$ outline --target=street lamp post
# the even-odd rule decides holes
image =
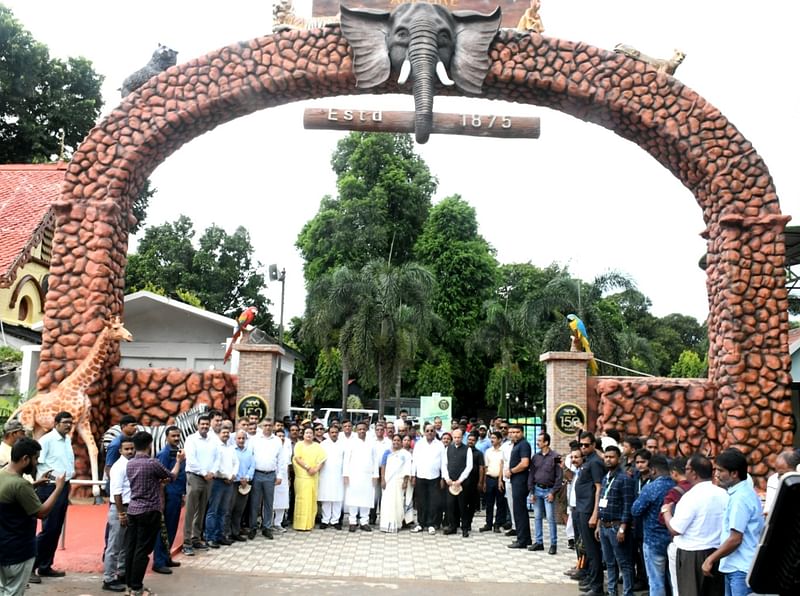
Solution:
[[[284,267],[279,272],[276,264],[269,265],[269,275],[270,281],[281,281],[281,287],[280,314],[279,322],[278,344],[282,349],[283,345],[283,327],[286,271]],[[275,383],[275,390],[274,394],[275,400],[275,409],[277,410],[278,403],[279,379],[281,364],[281,355],[279,352],[276,360]]]

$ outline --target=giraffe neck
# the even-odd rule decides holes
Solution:
[[[80,392],[84,392],[91,384],[98,380],[102,371],[111,346],[110,332],[109,328],[105,328],[101,333],[88,355],[81,363],[65,380],[61,385],[66,389],[67,388]]]

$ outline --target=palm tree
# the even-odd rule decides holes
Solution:
[[[613,289],[633,290],[636,286],[631,279],[623,274],[612,271],[597,277],[591,282],[585,282],[571,277],[565,270],[546,285],[541,295],[524,302],[521,308],[521,317],[525,320],[524,327],[528,329],[538,329],[542,335],[541,346],[542,351],[562,349],[570,345],[570,334],[565,320],[566,314],[573,313],[582,319],[588,330],[592,351],[600,358],[614,362],[621,362],[624,355],[619,336],[624,327],[624,321],[604,301],[604,295]]]
[[[435,281],[429,270],[413,263],[394,266],[382,261],[372,261],[357,272],[343,266],[316,281],[309,290],[308,317],[316,338],[331,340],[335,337],[342,356],[343,376],[343,399],[346,399],[346,375],[352,369],[367,377],[375,378],[378,386],[379,400],[379,414],[383,414],[386,400],[391,384],[412,360],[420,341],[426,336],[433,320],[432,297]]]

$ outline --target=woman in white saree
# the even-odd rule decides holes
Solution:
[[[380,515],[380,530],[384,532],[395,533],[402,527],[405,514],[405,490],[408,485],[411,471],[411,454],[402,448],[402,438],[395,434],[392,438],[392,450],[386,454],[386,459],[381,466],[381,479],[382,493]]]

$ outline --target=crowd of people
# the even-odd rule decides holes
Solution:
[[[107,448],[105,473],[109,499],[102,590],[140,595],[149,594],[142,582],[152,554],[152,570],[165,575],[181,564],[170,557],[181,513],[185,507],[182,551],[185,556],[261,537],[270,541],[290,527],[295,531],[399,532],[472,535],[474,514],[483,508],[486,517],[477,532],[504,533],[513,539],[508,548],[558,553],[557,501],[566,503],[566,544],[576,552],[576,566],[566,571],[588,596],[617,593],[620,581],[624,596],[646,588],[652,595],[749,594],[746,578],[780,476],[797,468],[800,457],[794,450],[779,454],[763,506],[749,476],[745,455],[733,448],[722,451],[713,461],[701,454],[669,460],[659,450],[658,438],[621,437],[613,430],[600,437],[581,431],[565,457],[553,450],[548,432],[537,433],[535,450],[520,427],[497,416],[489,421],[454,419],[447,430],[438,417],[417,427],[404,411],[395,421],[357,422],[332,420],[327,428],[318,420],[240,419],[236,425],[214,409],[197,419],[197,429],[180,449],[181,429],[167,427],[165,447],[152,458],[152,435],[137,429],[137,419],[126,415],[119,421],[121,432]],[[55,428],[37,441],[26,437],[18,421],[6,423],[0,456],[0,594],[23,594],[26,584],[65,575],[53,567],[55,550],[67,510],[70,480],[74,475],[74,456],[70,439],[72,417],[63,411],[55,417]],[[36,535],[36,518],[42,519],[42,530]],[[534,510],[533,532],[529,519],[529,508]],[[544,519],[550,528],[545,546]]]

